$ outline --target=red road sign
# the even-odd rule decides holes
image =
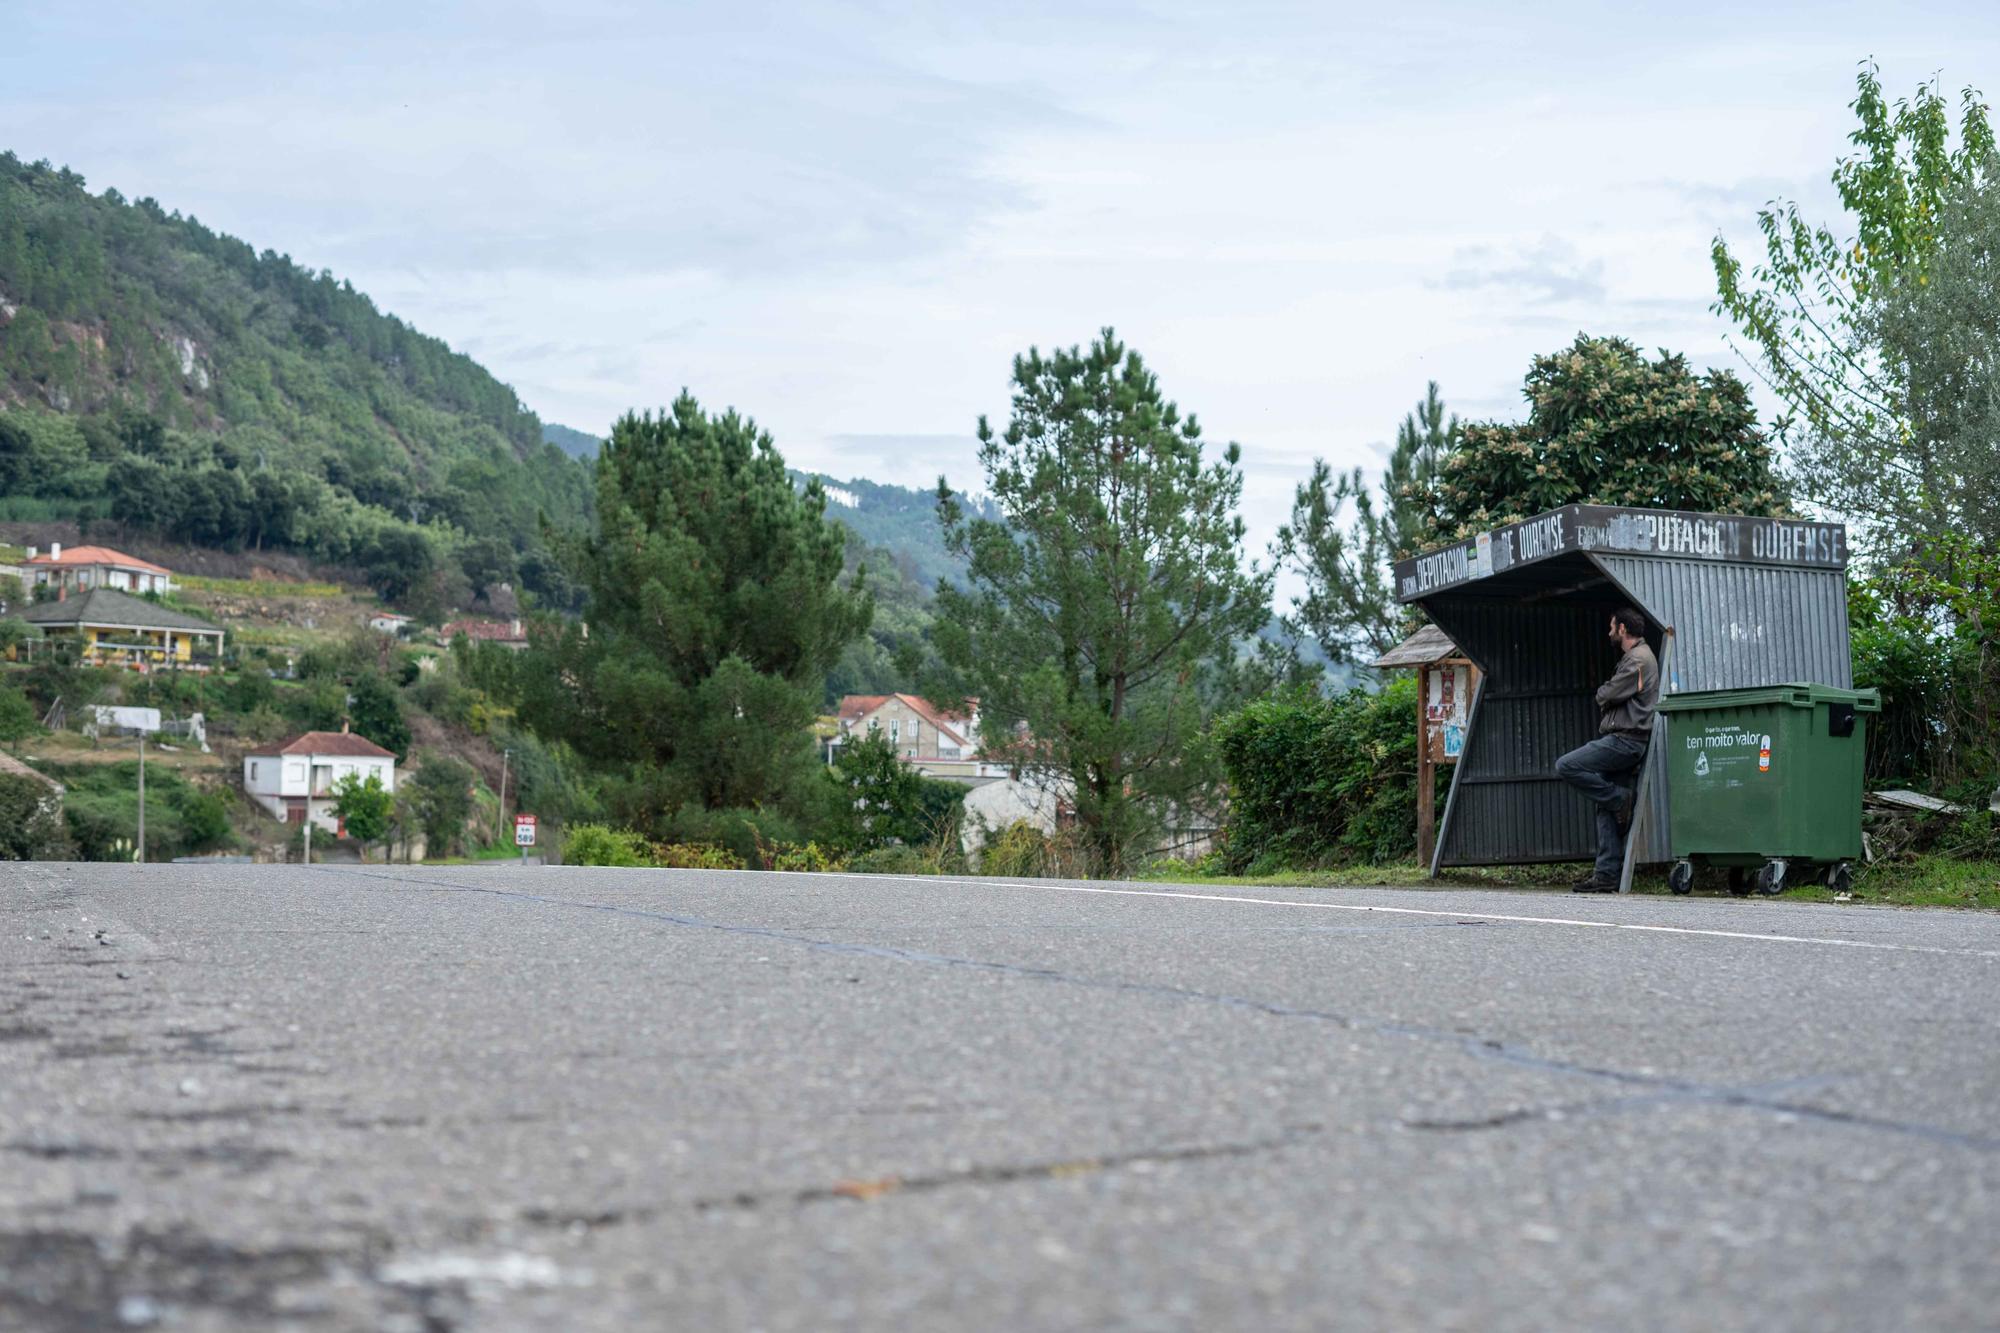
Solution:
[[[514,819],[514,840],[517,846],[528,847],[536,845],[538,821],[534,814],[517,814]]]

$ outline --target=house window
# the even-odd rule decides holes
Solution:
[[[258,780],[259,774],[259,765],[255,760],[250,764],[250,775],[253,782]]]
[[[892,746],[900,743],[900,737],[901,725],[900,721],[891,721],[889,728],[889,735]]]
[[[910,742],[913,749],[920,748],[920,732],[921,722],[913,719],[910,725]]]

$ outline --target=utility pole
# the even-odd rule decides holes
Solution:
[[[303,864],[310,866],[312,817],[310,807],[310,797],[308,797],[305,813],[303,833],[304,837]]]
[[[506,798],[508,773],[511,749],[503,749],[503,769],[499,793],[499,814],[500,836],[505,836],[508,822],[507,817]]]
[[[136,859],[139,864],[145,864],[145,749],[146,733],[141,729],[138,739],[138,797],[137,820],[137,852]]]

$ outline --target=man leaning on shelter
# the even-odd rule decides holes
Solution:
[[[1595,699],[1601,713],[1598,738],[1563,755],[1555,764],[1556,775],[1588,796],[1596,807],[1597,854],[1592,875],[1574,885],[1574,892],[1611,893],[1617,890],[1622,867],[1624,834],[1629,826],[1634,798],[1634,786],[1613,779],[1636,774],[1647,753],[1660,686],[1658,661],[1644,637],[1648,625],[1643,615],[1632,607],[1620,607],[1611,614],[1609,635],[1623,653],[1610,679],[1596,691]]]

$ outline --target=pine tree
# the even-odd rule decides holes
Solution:
[[[1349,662],[1381,654],[1399,640],[1404,620],[1391,584],[1390,561],[1415,552],[1435,525],[1433,496],[1443,462],[1456,446],[1460,428],[1457,416],[1447,416],[1436,381],[1431,381],[1425,397],[1401,423],[1382,481],[1379,507],[1360,468],[1336,476],[1325,461],[1316,459],[1310,478],[1296,489],[1292,518],[1273,545],[1273,558],[1290,566],[1306,585],[1286,623],[1289,630],[1312,634],[1332,662]]]
[[[866,631],[873,611],[861,574],[843,584],[843,532],[823,514],[827,499],[816,481],[795,489],[769,436],[733,411],[711,417],[685,392],[666,413],[625,416],[596,459],[598,533],[568,551],[571,571],[588,592],[587,635],[573,629],[547,641],[523,669],[524,708],[543,736],[565,736],[585,755],[628,768],[619,811],[639,827],[656,824],[688,802],[712,809],[756,806],[794,796],[812,760],[811,728],[825,675],[847,644]]]
[[[1460,419],[1454,414],[1447,418],[1437,381],[1429,381],[1425,397],[1398,428],[1396,444],[1385,472],[1383,488],[1388,520],[1387,534],[1391,557],[1398,560],[1413,554],[1435,521],[1427,506],[1427,494],[1433,490],[1445,459],[1457,445],[1460,433]]]
[[[1072,789],[1077,820],[1097,870],[1120,874],[1163,820],[1209,799],[1217,781],[1205,733],[1218,681],[1233,668],[1239,645],[1268,618],[1270,574],[1242,564],[1240,450],[1231,443],[1216,462],[1205,456],[1199,425],[1162,395],[1156,377],[1107,330],[1091,347],[1016,358],[1011,419],[1003,432],[979,420],[980,460],[998,519],[974,517],[941,479],[939,508],[949,547],[969,562],[965,588],[940,583],[936,637],[942,654],[981,699],[985,747]]]

